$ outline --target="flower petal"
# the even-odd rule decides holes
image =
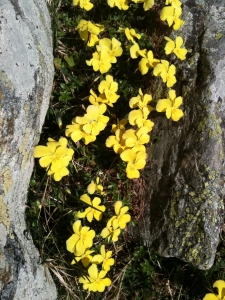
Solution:
[[[130,162],[133,163],[136,157],[136,156],[135,152],[130,149],[128,149],[124,151],[120,154],[121,159],[126,162]]]
[[[218,281],[214,282],[213,287],[216,287],[218,290],[218,295],[220,299],[223,299],[225,296],[225,281],[223,280],[216,280]]]
[[[43,146],[39,145],[41,146],[36,146],[34,150],[34,157],[37,158],[45,156],[51,156],[53,154],[50,148],[45,146]]]
[[[97,281],[98,277],[98,272],[97,265],[95,264],[93,264],[89,267],[88,272],[88,273],[92,280],[93,279],[95,281]]]
[[[69,171],[66,167],[62,167],[64,168],[60,168],[57,172],[55,172],[53,176],[55,181],[59,181],[63,178],[62,177],[69,175]]]
[[[117,201],[114,206],[115,212],[117,216],[120,214],[120,210],[122,206],[122,201]]]
[[[74,253],[75,249],[75,246],[78,240],[79,240],[79,236],[75,234],[73,234],[66,242],[66,247],[69,252]]]
[[[178,109],[175,109],[172,113],[172,119],[173,121],[177,121],[182,117],[183,117],[184,114],[182,110]]]
[[[94,194],[94,193],[96,189],[96,185],[93,180],[92,180],[90,184],[88,185],[87,190],[89,194]]]
[[[204,300],[219,300],[222,298],[218,298],[215,294],[209,293],[208,294],[207,293],[203,299]]]
[[[92,204],[90,197],[86,194],[84,194],[80,197],[80,201],[81,200],[89,205],[93,205]]]
[[[45,157],[41,157],[39,160],[39,163],[41,167],[45,167],[44,168],[49,166],[52,162],[53,160],[53,156],[43,156]]]
[[[163,112],[167,110],[167,108],[173,107],[172,106],[171,100],[167,99],[160,99],[157,104],[156,107],[156,111],[159,112]]]
[[[80,220],[76,220],[78,221],[74,222],[73,227],[74,232],[79,235],[80,235],[81,227],[82,229],[81,222]]]

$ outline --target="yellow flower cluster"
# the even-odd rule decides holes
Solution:
[[[128,117],[129,125],[136,126],[137,130],[131,129],[125,130],[126,120],[121,120],[118,125],[114,124],[112,130],[115,133],[106,140],[106,147],[113,147],[114,151],[120,155],[121,159],[127,162],[126,174],[128,178],[139,178],[140,174],[139,170],[145,167],[146,161],[146,150],[144,145],[149,142],[150,138],[148,133],[152,130],[154,123],[148,119],[149,114],[154,109],[147,104],[152,100],[151,95],[145,94],[144,96],[140,88],[138,97],[133,97],[130,101],[130,108],[139,108],[134,110],[129,113]],[[131,58],[135,59],[139,56],[142,57],[138,66],[142,75],[144,75],[151,69],[153,69],[153,75],[161,78],[168,88],[171,88],[176,82],[176,69],[175,65],[171,64],[166,60],[161,60],[154,58],[153,52],[145,49],[141,49],[135,39],[139,40],[142,36],[132,28],[120,28],[120,31],[125,33],[127,40],[131,42],[130,53]],[[169,90],[168,94],[168,98],[159,100],[155,109],[159,112],[166,112],[166,118],[170,118],[174,121],[178,121],[183,115],[183,111],[179,108],[182,103],[182,97],[176,97],[176,93],[175,90]],[[169,27],[174,23],[174,30],[177,30],[185,23],[179,18],[182,12],[180,0],[166,0],[166,5],[163,9],[160,16],[161,20],[167,20]],[[174,41],[166,36],[167,43],[165,47],[165,52],[167,55],[173,53],[180,59],[182,60],[186,59],[187,49],[181,48],[183,44],[183,39],[179,35]],[[154,1],[139,1],[137,0],[136,3],[144,2],[144,5],[151,7],[154,3]]]
[[[184,23],[184,21],[179,18],[181,16],[182,12],[181,5],[182,5],[181,1],[177,0],[166,1],[167,4],[172,4],[169,6],[167,6],[163,8],[161,13],[160,15],[160,19],[163,21],[167,21],[169,27],[173,25],[173,29],[175,30],[179,30],[180,28]]]
[[[70,264],[82,263],[87,270],[88,275],[80,277],[79,281],[85,290],[96,292],[103,292],[107,286],[111,286],[111,279],[105,276],[115,262],[112,256],[112,251],[106,251],[104,243],[100,248],[99,254],[93,255],[95,250],[90,249],[93,245],[96,232],[88,226],[82,226],[81,219],[86,218],[89,223],[102,220],[102,215],[107,210],[100,197],[104,195],[103,187],[100,183],[99,176],[96,180],[92,180],[87,189],[88,194],[81,195],[80,199],[85,206],[82,210],[76,212],[76,220],[73,225],[73,234],[66,242],[67,250],[75,256]],[[127,119],[123,119],[112,125],[112,131],[114,135],[109,136],[106,141],[106,146],[113,149],[127,165],[126,170],[127,178],[140,178],[140,171],[146,164],[146,145],[150,140],[150,134],[155,124],[148,118],[153,108],[149,105],[153,97],[149,94],[145,94],[139,89],[138,95],[130,99],[129,105],[132,110],[129,113]],[[96,136],[108,125],[109,117],[104,115],[108,106],[112,108],[121,95],[117,95],[118,85],[111,75],[106,75],[104,79],[98,84],[98,93],[91,89],[88,99],[90,103],[83,116],[76,116],[66,128],[65,135],[75,142],[84,139],[85,145],[96,140]],[[97,47],[90,60],[86,60],[86,64],[102,74],[107,73],[111,67],[123,53],[120,41],[115,38],[98,38],[105,26],[82,19],[76,27],[81,39],[86,42],[88,47]],[[141,34],[132,28],[119,28],[120,32],[123,32],[130,43],[130,55],[133,60],[141,56],[138,67],[142,75],[147,74],[150,68],[155,76],[161,78],[168,88],[172,88],[176,82],[176,67],[167,60],[155,58],[152,50],[141,49],[137,41],[141,39]],[[39,158],[40,165],[47,170],[47,175],[53,175],[54,180],[59,181],[64,176],[70,174],[67,168],[75,151],[67,147],[67,138],[60,138],[58,142],[49,138],[46,146],[36,146],[34,152],[34,157]],[[100,236],[108,241],[117,242],[120,234],[131,219],[128,206],[123,206],[122,201],[117,201],[114,206],[115,214],[108,221]],[[183,100],[181,96],[177,97],[175,89],[169,89],[167,97],[157,101],[156,111],[165,113],[167,118],[177,122],[183,116],[183,112],[180,108]],[[185,23],[180,18],[182,12],[182,4],[180,0],[165,0],[166,5],[162,10],[160,18],[176,31]],[[165,55],[173,54],[182,61],[186,59],[187,50],[183,47],[184,41],[180,35],[173,40],[166,36]],[[107,0],[109,7],[116,7],[121,10],[128,10],[130,2],[142,3],[145,11],[149,10],[154,4],[154,0]],[[207,294],[204,299],[223,299],[221,292],[224,287],[224,282],[218,281],[213,284],[219,291],[219,295]],[[93,8],[93,4],[88,0],[74,0],[72,4],[88,11]],[[128,124],[131,128],[124,128]],[[91,198],[94,193],[98,195]]]
[[[183,111],[179,108],[182,104],[183,100],[182,97],[176,97],[176,90],[169,90],[168,97],[164,99],[160,99],[157,104],[156,109],[159,112],[166,112],[166,116],[169,120],[170,117],[173,121],[179,121],[180,118],[183,117]],[[181,13],[182,15],[181,1],[177,0],[166,0],[166,5],[162,10],[159,18],[163,21],[167,21],[168,25],[173,27],[175,31],[179,30],[184,23],[184,21],[180,19]],[[175,78],[176,71],[176,67],[173,65],[169,65],[169,62],[165,60],[161,60],[161,62],[156,65],[153,71],[153,75],[161,77],[164,83],[166,83],[168,88],[171,88],[176,82],[176,76]],[[181,47],[184,43],[181,36],[177,36],[174,41],[168,37],[165,37],[167,43],[165,46],[165,51],[166,55],[173,53],[181,60],[186,60],[187,49]]]
[[[113,124],[112,130],[114,135],[109,137],[106,141],[106,147],[113,147],[114,151],[120,155],[121,159],[127,163],[126,173],[128,178],[139,178],[141,169],[146,165],[146,149],[144,145],[150,141],[149,133],[152,130],[154,123],[148,119],[150,112],[154,109],[147,104],[153,99],[151,95],[145,94],[145,96],[139,88],[139,95],[130,99],[130,107],[135,109],[130,112],[128,116],[128,120],[122,120],[117,124]],[[110,117],[104,115],[107,109],[107,105],[113,107],[120,96],[116,93],[118,89],[118,83],[114,81],[113,76],[107,74],[104,80],[101,81],[98,87],[98,95],[94,90],[90,90],[89,102],[92,104],[87,107],[84,116],[77,116],[72,120],[72,124],[66,127],[65,136],[70,137],[75,143],[84,138],[85,145],[96,140],[96,136],[106,127]],[[92,54],[92,58],[86,61],[88,66],[92,66],[94,71],[100,71],[101,74],[108,72],[112,65],[117,62],[117,57],[121,56],[123,52],[120,41],[115,38],[110,39],[106,38],[99,39],[98,35],[104,30],[104,26],[82,19],[78,24],[77,29],[82,40],[86,41],[88,46],[96,46],[97,51]],[[151,69],[153,69],[153,75],[161,78],[168,88],[172,88],[176,82],[176,67],[167,60],[155,58],[152,50],[140,49],[137,40],[141,39],[141,34],[137,33],[135,29],[126,27],[118,29],[125,34],[128,41],[132,43],[130,50],[131,58],[135,59],[141,56],[141,59],[138,65],[141,74],[144,75]],[[48,154],[45,146],[38,146],[34,157],[39,157],[41,166],[48,167],[48,175],[54,174],[54,179],[59,180],[69,173],[66,167],[72,158],[72,148],[67,154],[67,150],[52,148]],[[177,122],[183,115],[183,111],[178,108],[182,105],[183,97],[176,97],[176,90],[168,90],[168,98],[159,99],[156,108],[157,112],[165,112],[167,118]],[[182,12],[181,3],[179,0],[166,0],[166,6],[162,10],[160,16],[161,20],[165,21],[177,31],[185,22],[179,18]],[[181,36],[177,36],[174,41],[168,37],[165,37],[166,41],[165,50],[166,55],[173,53],[181,60],[186,59],[187,50],[182,46],[184,42]],[[110,7],[117,7],[124,10],[128,9],[128,1],[124,0],[107,0]],[[89,0],[73,0],[73,5],[78,5],[82,8],[89,10],[94,6]],[[145,11],[149,9],[154,5],[154,0],[132,0],[136,3],[143,3]],[[130,129],[126,130],[125,126],[128,121],[131,126],[135,126],[135,129]],[[50,140],[46,147],[50,149]],[[44,161],[45,156],[51,157]]]
[[[86,110],[86,114],[82,117],[76,116],[72,121],[72,125],[68,125],[65,132],[66,136],[71,137],[71,139],[75,142],[77,142],[83,138],[84,138],[85,142],[85,146],[86,145],[96,140],[96,136],[105,128],[109,119],[110,118],[102,114],[106,113],[105,112],[106,110],[106,106],[105,104],[104,104],[97,105],[89,105]]]
[[[112,106],[117,101],[120,95],[116,94],[118,88],[118,84],[113,81],[113,77],[110,75],[106,75],[106,78],[99,83],[98,89],[100,94],[98,96],[91,88],[90,93],[89,100],[92,105],[89,105],[86,110],[86,114],[82,117],[76,116],[72,121],[72,125],[67,125],[65,134],[70,137],[74,142],[78,142],[82,137],[85,141],[85,145],[96,140],[96,136],[103,130],[104,130],[109,120],[108,116],[103,115],[106,111],[106,105]]]
[[[131,129],[125,130],[126,120],[121,120],[118,125],[113,124],[112,131],[116,134],[109,137],[106,141],[106,147],[113,147],[115,153],[118,153],[123,161],[127,162],[126,173],[128,178],[139,178],[140,174],[139,170],[144,168],[146,161],[146,149],[144,145],[150,141],[150,137],[148,133],[153,129],[154,123],[147,119],[150,112],[154,109],[148,104],[152,100],[152,96],[148,94],[143,95],[142,91],[143,90],[139,89],[139,93],[137,97],[131,98],[129,104],[131,108],[138,108],[133,110],[129,113],[128,118],[129,124],[136,127],[138,129]]]
[[[156,109],[159,112],[166,112],[166,117],[169,118],[167,119],[172,118],[173,121],[178,121],[183,115],[183,111],[180,109],[178,109],[182,103],[182,97],[177,97],[176,99],[176,91],[174,90],[169,90],[168,97],[169,98],[164,99],[160,99],[157,104]]]
[[[92,54],[92,58],[90,60],[86,60],[87,66],[92,66],[94,71],[100,71],[101,74],[108,72],[112,65],[112,63],[117,63],[117,57],[121,56],[123,51],[121,46],[121,42],[119,42],[115,37],[111,40],[107,38],[103,38],[99,40],[98,35],[104,30],[104,26],[99,24],[93,24],[92,22],[81,19],[78,25],[77,29],[82,40],[88,41],[87,46],[91,47],[96,45],[96,49],[97,51]]]
[[[67,167],[72,158],[74,151],[73,149],[67,148],[67,143],[68,143],[66,138],[60,138],[58,142],[51,138],[48,138],[47,146],[42,146],[40,145],[35,147],[34,152],[34,157],[36,158],[40,158],[39,161],[40,166],[47,169],[47,174],[49,175],[53,175],[53,177],[55,181],[59,181],[61,180],[63,176],[65,176],[69,174]]]
[[[121,231],[121,229],[125,229],[126,226],[129,221],[130,223],[131,218],[129,214],[126,214],[129,209],[128,206],[126,206],[122,207],[122,201],[117,201],[114,206],[115,212],[116,215],[110,218],[108,222],[107,223],[106,227],[102,230],[101,235],[103,238],[107,238],[109,243],[110,239],[111,240],[114,242],[118,241],[118,236],[120,235]]]
[[[73,229],[74,233],[72,235],[66,242],[66,246],[68,251],[74,254],[74,258],[71,263],[73,265],[80,261],[87,270],[88,276],[79,277],[79,283],[83,283],[83,288],[88,290],[90,292],[103,292],[107,286],[111,286],[111,280],[106,275],[115,262],[112,256],[112,251],[106,251],[104,243],[100,248],[100,254],[92,255],[95,251],[90,249],[93,244],[93,240],[96,235],[95,231],[86,226],[82,227],[80,219],[73,223]],[[127,212],[129,208],[126,206],[122,207],[122,202],[118,200],[115,204],[115,216],[111,217],[107,224],[106,228],[103,229],[101,235],[104,238],[112,239],[113,243],[117,241],[122,229],[124,229],[131,218]],[[83,194],[79,199],[88,205],[84,212],[79,211],[76,216],[83,219],[85,216],[90,223],[95,219],[99,222],[102,218],[102,214],[106,209],[105,205],[100,205],[101,200],[98,196],[91,200],[88,194]],[[99,182],[99,177],[97,177],[95,182],[93,181],[88,185],[87,189],[90,194],[96,193],[104,194],[103,187]],[[101,270],[99,271],[97,266],[101,264]]]
[[[75,257],[78,257],[84,255],[85,251],[90,248],[91,248],[93,244],[93,240],[95,236],[95,232],[94,230],[90,230],[90,227],[84,226],[82,227],[80,219],[73,223],[73,229],[74,233],[66,242],[67,250],[72,253],[74,253]]]
[[[80,198],[80,200],[81,200],[89,205],[89,207],[84,210],[86,211],[82,212],[79,211],[77,215],[78,218],[82,218],[86,217],[89,222],[93,222],[92,221],[94,217],[97,221],[100,221],[102,218],[102,214],[105,210],[106,209],[104,205],[100,205],[101,201],[102,200],[98,197],[94,197],[93,202],[87,194],[83,194]]]
[[[103,38],[98,41],[98,45],[96,45],[96,49],[97,51],[92,54],[92,58],[88,61],[88,59],[86,62],[88,66],[92,66],[94,71],[100,71],[101,74],[108,72],[112,65],[110,64],[118,62],[117,61],[116,57],[117,57],[121,56],[123,51],[121,46],[121,42],[119,42],[116,38],[112,38],[112,40],[111,40],[107,38]]]
[[[118,89],[118,83],[114,81],[113,82],[113,77],[110,75],[106,75],[106,78],[100,82],[99,87],[98,85],[99,96],[96,95],[93,90],[90,90],[91,96],[90,94],[89,100],[91,104],[95,105],[99,105],[99,103],[104,103],[112,107],[113,107],[113,104],[118,100],[120,96],[117,94],[116,93]]]
[[[76,29],[78,30],[80,37],[82,40],[87,42],[88,40],[87,46],[91,47],[95,45],[99,40],[98,36],[103,30],[104,32],[104,26],[99,24],[93,24],[92,22],[81,19]]]
[[[140,39],[141,35],[137,33],[133,28],[129,29],[129,28],[124,29],[120,28],[119,30],[124,32],[128,40],[133,44],[130,48],[130,55],[134,60],[140,56],[142,57],[138,65],[138,67],[142,75],[148,74],[149,69],[153,69],[153,75],[161,78],[168,88],[173,87],[176,82],[176,69],[175,65],[171,64],[166,60],[160,60],[155,58],[153,52],[145,49],[141,49],[135,39]],[[178,0],[166,0],[166,7],[163,8],[160,15],[160,19],[167,22],[169,26],[173,26],[173,30],[177,30],[185,23],[179,18],[182,12],[181,5],[183,4]],[[178,97],[174,96],[174,91],[169,94],[169,98],[165,99],[160,99],[156,109],[158,112],[162,112],[166,111],[167,118],[172,118],[173,121],[178,121],[183,116],[183,112],[178,108],[182,103],[182,97]],[[184,42],[181,36],[177,36],[174,41],[168,37],[164,37],[167,41],[165,48],[166,55],[173,53],[181,60],[186,60],[187,49],[181,47]],[[123,143],[123,135],[120,131],[116,133],[117,144],[120,140],[123,147],[119,147],[120,151],[125,149]],[[130,115],[129,121],[131,125],[138,125],[139,119],[136,123],[131,120],[131,116],[135,116],[138,112],[131,112]],[[143,1],[135,0],[136,3],[145,2],[143,3],[150,6],[154,5],[154,1]],[[147,110],[142,110],[142,115],[146,122],[147,121],[146,117],[148,113]],[[115,146],[117,152],[119,146]],[[140,110],[138,114],[141,115]]]

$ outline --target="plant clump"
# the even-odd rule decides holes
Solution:
[[[47,179],[42,199],[39,199],[32,209],[38,211],[38,217],[45,217],[47,224],[44,231],[49,231],[49,235],[44,242],[51,249],[51,242],[47,239],[62,220],[63,222],[63,235],[61,251],[66,250],[60,259],[74,275],[77,286],[82,295],[103,293],[112,297],[116,282],[120,280],[120,285],[133,275],[129,268],[134,262],[134,257],[122,264],[116,258],[123,255],[122,249],[127,240],[127,226],[134,223],[132,206],[130,202],[131,184],[139,182],[147,162],[147,146],[154,141],[154,127],[160,114],[164,114],[172,122],[178,122],[185,114],[182,109],[183,99],[176,90],[177,78],[177,63],[186,59],[188,51],[184,46],[185,42],[179,34],[173,39],[163,35],[169,33],[168,29],[177,31],[183,26],[182,13],[182,2],[178,0],[155,1],[151,0],[112,0],[92,2],[88,0],[73,0],[74,16],[70,18],[64,14],[62,20],[57,17],[57,6],[53,15],[63,29],[58,31],[56,41],[57,56],[54,61],[56,72],[56,88],[53,94],[53,99],[47,120],[55,119],[55,125],[47,121],[48,128],[54,128],[53,133],[58,139],[49,137],[44,129],[43,140],[48,139],[46,146],[39,145],[35,147],[34,157],[39,159],[40,169],[46,170]],[[71,290],[62,278],[63,270],[59,275],[47,258],[49,266],[71,294]],[[151,88],[156,81],[162,83],[162,93],[155,95]],[[146,260],[140,268],[148,280],[150,267]],[[59,221],[53,222],[53,215],[57,212]],[[70,44],[70,50],[65,49],[65,40]],[[40,189],[46,177],[43,176],[38,188]],[[59,241],[55,238],[54,244],[58,248]],[[65,37],[65,28],[68,29],[69,35]],[[118,300],[121,290],[119,287],[117,296]],[[119,275],[114,275],[120,267]],[[149,22],[148,28],[143,26]],[[97,14],[98,9],[101,13]]]

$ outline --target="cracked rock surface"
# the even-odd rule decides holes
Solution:
[[[183,97],[183,106],[184,116],[178,123],[167,120],[164,114],[158,114],[154,120],[156,128],[154,134],[159,137],[159,141],[150,147],[145,179],[147,188],[144,212],[133,232],[135,236],[141,237],[144,243],[155,250],[161,255],[167,257],[176,257],[188,262],[201,269],[209,269],[213,264],[219,239],[220,227],[224,217],[223,201],[225,170],[224,158],[225,140],[224,134],[225,126],[225,4],[224,0],[209,1],[205,0],[183,0],[183,13],[181,18],[185,21],[185,25],[177,32],[173,31],[170,37],[181,35],[185,41],[185,47],[189,50],[186,61],[170,60],[177,66],[177,82],[176,87],[177,95]]]
[[[38,251],[34,246],[25,222],[25,209],[27,194],[30,178],[33,168],[33,148],[38,142],[48,106],[54,74],[53,66],[52,43],[49,14],[44,0],[0,0],[0,126],[1,130],[0,137],[0,300],[7,300],[31,300],[57,299],[56,289],[49,272],[41,263]]]

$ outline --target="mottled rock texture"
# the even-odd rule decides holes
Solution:
[[[182,95],[184,102],[183,108],[185,115],[178,123],[167,120],[164,114],[157,114],[154,120],[156,125],[154,133],[160,140],[149,148],[149,160],[146,170],[145,182],[148,188],[145,203],[144,212],[138,223],[136,236],[141,236],[145,244],[153,248],[161,255],[167,257],[176,257],[188,262],[201,269],[209,269],[213,264],[219,239],[220,228],[224,215],[223,203],[225,170],[224,159],[225,139],[224,135],[225,125],[225,0],[183,0],[183,13],[182,17],[185,21],[185,25],[177,32],[172,32],[171,37],[182,35],[189,50],[186,61],[182,62],[171,58],[178,70],[177,75],[178,82],[176,85],[177,95]]]
[[[20,300],[49,299],[53,300],[57,298],[55,287],[48,269],[41,265],[40,257],[27,231],[25,220],[25,209],[28,186],[33,167],[33,148],[38,142],[49,101],[53,79],[53,68],[52,45],[49,14],[44,0],[0,0],[0,130],[0,254],[0,300],[7,300],[16,299]]]

